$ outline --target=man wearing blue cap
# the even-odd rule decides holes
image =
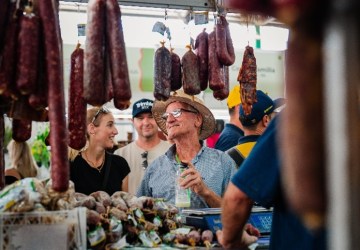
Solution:
[[[132,111],[132,122],[138,136],[136,140],[125,146],[115,151],[115,153],[125,158],[130,166],[131,171],[129,175],[129,190],[128,192],[135,195],[144,175],[146,167],[159,156],[165,153],[170,146],[170,144],[166,141],[161,140],[158,134],[159,130],[151,111],[153,106],[153,101],[148,99],[141,99],[133,104]]]
[[[257,140],[264,131],[269,124],[271,119],[272,114],[275,108],[274,103],[271,98],[262,91],[257,89],[257,102],[253,104],[251,113],[249,115],[245,115],[242,105],[240,105],[239,115],[239,119],[243,127],[244,136],[239,139],[237,146],[233,147],[225,152],[230,155],[236,163],[237,166],[239,167],[244,160],[250,153]]]

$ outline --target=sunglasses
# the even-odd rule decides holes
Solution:
[[[145,160],[142,162],[142,166],[144,170],[148,167],[148,160],[147,162],[148,151],[144,151],[141,155],[141,157]]]
[[[168,118],[170,114],[175,118],[177,118],[181,116],[182,112],[187,112],[196,114],[198,113],[197,111],[189,110],[181,108],[177,109],[176,109],[170,112],[166,112],[160,117],[164,120],[168,120],[166,119]]]
[[[93,118],[91,123],[94,123],[97,118],[98,118],[101,113],[106,114],[110,113],[110,110],[104,106],[102,106],[102,107],[98,109],[98,110],[95,114]]]

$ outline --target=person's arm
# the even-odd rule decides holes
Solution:
[[[249,235],[244,229],[246,223],[250,215],[253,202],[247,195],[230,182],[228,187],[223,198],[222,205],[222,211],[221,215],[222,223],[222,231],[217,231],[217,238],[220,244],[225,248],[235,248],[239,249],[244,248],[253,243],[257,241],[257,237]]]
[[[128,192],[128,182],[129,176],[128,175],[123,179],[122,184],[121,190],[127,192]]]

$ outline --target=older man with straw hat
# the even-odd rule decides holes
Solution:
[[[181,162],[185,163],[189,166],[182,174],[183,179],[180,183],[183,188],[189,188],[191,191],[191,208],[221,207],[221,198],[224,193],[229,182],[236,170],[235,162],[226,154],[218,150],[212,149],[203,145],[202,141],[211,135],[215,129],[215,120],[213,115],[198,97],[186,95],[181,89],[172,94],[167,101],[155,101],[152,110],[153,115],[159,127],[167,136],[168,140],[174,143],[165,154],[156,159],[147,169],[144,177],[136,195],[139,196],[148,196],[158,198],[163,198],[170,203],[175,204],[175,176]]]

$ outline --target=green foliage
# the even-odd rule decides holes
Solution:
[[[48,168],[50,163],[50,153],[46,146],[45,141],[49,133],[49,129],[47,126],[44,131],[38,133],[35,140],[34,141],[31,148],[31,151],[34,158],[37,163]]]
[[[12,138],[12,128],[8,126],[5,127],[4,140],[4,152],[7,152],[7,145],[8,145]]]

